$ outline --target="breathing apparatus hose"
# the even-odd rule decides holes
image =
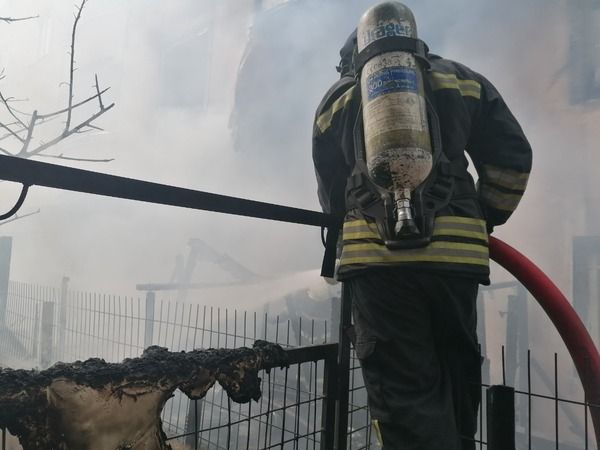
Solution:
[[[567,299],[553,282],[532,262],[526,257],[515,249],[497,238],[490,237],[490,257],[516,277],[534,297],[550,318],[564,342],[573,360],[583,386],[587,402],[589,406],[597,444],[600,449],[600,355],[594,343],[581,320]]]

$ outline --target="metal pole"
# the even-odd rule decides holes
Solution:
[[[5,323],[6,312],[8,296],[8,290],[10,271],[10,266],[12,246],[12,237],[5,237],[0,237],[0,327],[4,327]]]
[[[334,444],[336,433],[335,423],[336,417],[336,395],[338,375],[337,356],[339,352],[339,346],[337,346],[338,350],[333,358],[326,358],[324,364],[323,389],[325,396],[325,400],[322,407],[322,414],[321,421],[323,431],[320,448],[322,450],[329,450],[334,448]]]
[[[68,290],[69,277],[63,276],[60,289],[59,320],[58,334],[57,338],[58,344],[57,343],[58,351],[57,356],[64,360],[65,356],[65,336],[66,332],[67,312]]]
[[[349,400],[350,357],[351,349],[351,340],[348,332],[351,326],[351,299],[347,288],[343,282],[342,285],[339,334],[338,375],[338,399],[336,411],[336,435],[335,450],[346,450],[347,446],[348,422]]]
[[[31,304],[34,311],[34,315],[32,339],[32,351],[31,355],[32,359],[40,357],[39,348],[39,343],[41,339],[40,329],[39,306],[36,302],[30,301],[29,303]]]
[[[198,444],[198,434],[201,428],[201,421],[202,399],[197,400],[190,400],[187,413],[184,432],[185,437],[184,440],[185,445],[191,449],[197,448]]]
[[[515,422],[514,399],[514,388],[502,385],[496,385],[490,387],[487,391],[487,440],[488,450],[515,450]]]
[[[153,341],[154,320],[155,304],[155,292],[149,290],[146,294],[145,317],[145,325],[144,344],[144,348],[147,348],[152,345]]]
[[[42,324],[40,338],[40,366],[44,369],[50,366],[52,362],[53,336],[54,302],[44,301],[42,308]]]

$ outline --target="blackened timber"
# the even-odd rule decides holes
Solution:
[[[140,358],[125,359],[122,363],[109,363],[96,358],[70,363],[59,363],[43,371],[0,368],[0,429],[6,428],[19,438],[24,450],[121,449],[170,450],[161,425],[160,414],[167,401],[178,388],[193,400],[202,398],[217,381],[232,400],[242,403],[260,399],[261,393],[261,382],[257,371],[288,366],[287,354],[279,345],[258,340],[251,348],[193,350],[188,352],[170,352],[165,348],[153,346],[146,349]]]
[[[195,209],[308,225],[326,227],[336,226],[340,219],[319,212],[205,192],[140,180],[73,168],[9,156],[0,155],[0,179],[20,183],[26,186],[39,186],[160,204]]]

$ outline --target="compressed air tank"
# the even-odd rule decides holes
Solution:
[[[410,206],[411,192],[428,177],[432,168],[432,148],[428,124],[422,63],[412,53],[405,51],[390,51],[372,57],[365,63],[360,75],[360,84],[363,107],[363,117],[365,157],[369,177],[381,188],[392,193],[397,217],[395,230],[398,235],[417,233]],[[400,2],[391,1],[379,4],[366,11],[360,19],[357,30],[358,54],[372,43],[380,39],[397,36],[417,39],[417,26],[411,10]]]

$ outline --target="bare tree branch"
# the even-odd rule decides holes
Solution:
[[[96,130],[103,131],[101,127],[94,125],[93,121],[112,108],[114,103],[105,106],[102,96],[109,88],[101,89],[97,74],[95,74],[95,94],[79,102],[74,102],[74,74],[77,69],[75,66],[76,36],[83,9],[89,0],[82,0],[76,8],[71,34],[69,72],[69,81],[64,83],[68,88],[67,107],[45,114],[39,114],[37,109],[31,114],[20,111],[12,106],[13,102],[18,101],[13,97],[7,96],[0,92],[0,103],[11,117],[11,121],[0,121],[0,130],[4,130],[4,134],[0,136],[0,141],[11,140],[18,145],[16,150],[11,150],[11,145],[3,145],[0,149],[0,153],[25,158],[37,156],[44,156],[42,152],[74,134],[80,134]],[[66,115],[63,131],[46,142],[39,140],[35,136],[40,134],[40,126],[62,116]],[[75,108],[76,109],[95,100],[98,100],[98,110],[86,119],[73,126]],[[102,162],[108,162],[114,159],[68,157],[61,155],[46,155],[50,158],[67,159],[75,161]],[[0,72],[0,80],[6,77],[3,68]]]
[[[26,157],[28,148],[30,144],[31,140],[33,136],[33,132],[37,119],[37,110],[34,110],[28,128],[28,132],[22,147],[18,154],[16,156],[22,157]]]
[[[81,123],[75,127],[65,132],[48,142],[27,153],[24,157],[28,157],[35,156],[50,147],[56,144],[69,136],[78,132],[90,124],[94,120],[112,108],[115,104],[113,103],[107,107],[103,110],[99,111],[86,120]]]

